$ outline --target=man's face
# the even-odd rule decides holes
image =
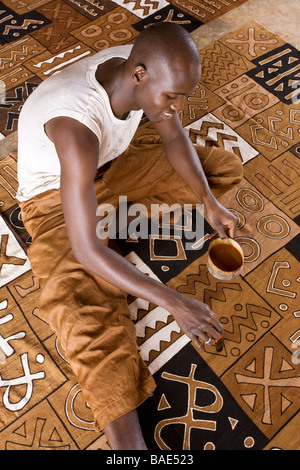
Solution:
[[[144,111],[149,120],[154,123],[158,123],[171,118],[177,112],[183,109],[185,98],[193,92],[200,79],[200,71],[190,66],[186,66],[182,62],[180,67],[170,67],[166,66],[151,68],[147,74],[146,78],[139,84],[138,92],[137,96],[139,105]]]

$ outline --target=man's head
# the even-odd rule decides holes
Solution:
[[[200,79],[201,68],[199,51],[193,39],[185,29],[172,23],[159,23],[148,28],[141,33],[136,40],[129,58],[128,62],[135,85],[134,94],[137,105],[143,109],[148,118],[154,122],[159,122],[183,108],[184,98],[193,91]]]

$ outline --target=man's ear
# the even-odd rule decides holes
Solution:
[[[145,80],[148,76],[146,68],[144,65],[138,65],[133,69],[132,76],[135,82],[138,83],[139,83]]]

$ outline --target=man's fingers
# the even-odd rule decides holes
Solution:
[[[214,342],[218,340],[223,333],[223,328],[216,316],[212,313],[211,323],[207,323],[206,327],[198,327],[194,329],[192,333],[191,338],[197,346],[203,349],[203,345],[214,345]]]
[[[201,340],[195,335],[192,339],[192,340],[195,345],[201,352],[204,351],[205,346],[214,346],[219,339],[223,337],[220,334],[217,339],[213,339],[207,335],[206,338],[201,337],[203,338]]]
[[[218,224],[215,228],[218,233],[219,237],[224,240],[226,240],[228,237],[225,231],[225,227],[221,224]]]
[[[208,327],[206,332],[208,336],[214,340],[217,340],[223,333],[223,329],[220,323],[218,321],[217,324],[213,326],[212,324],[210,327]],[[207,341],[207,338],[204,340]]]
[[[236,233],[236,228],[238,224],[238,218],[233,214],[232,214],[234,217],[234,221],[230,224],[229,229],[229,234],[230,238],[235,239]]]
[[[218,219],[212,220],[213,221],[208,220],[211,225],[214,229],[215,231],[222,240],[226,239],[229,237],[234,239],[236,234],[236,228],[238,224],[238,218],[236,215],[229,211],[227,211],[226,217]],[[211,234],[211,238],[215,235]]]
[[[215,335],[212,335],[213,338],[217,340],[220,335],[223,335],[224,330],[222,325],[219,320],[217,316],[214,312],[212,312],[211,317],[211,323],[214,328]],[[217,333],[219,336],[216,337]]]
[[[191,338],[196,347],[202,352],[204,349],[203,343],[199,340],[199,339],[196,335],[192,338]]]
[[[236,233],[235,227],[236,227],[233,223],[231,226],[230,224],[229,231],[229,236],[231,239],[235,239],[235,231]]]

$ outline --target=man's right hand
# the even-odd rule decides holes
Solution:
[[[169,310],[181,329],[193,342],[201,352],[204,348],[204,344],[213,344],[213,340],[217,340],[223,333],[223,328],[216,316],[209,307],[209,306],[195,299],[182,295],[180,299],[173,299],[173,307]]]

